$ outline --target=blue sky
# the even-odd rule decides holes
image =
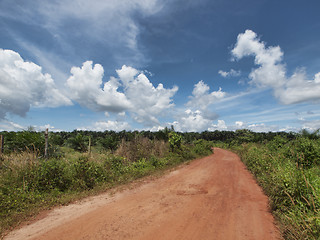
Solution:
[[[82,129],[101,131],[108,130],[158,130],[172,125],[179,131],[233,130],[246,128],[255,131],[298,131],[304,128],[312,131],[320,128],[320,2],[316,0],[301,1],[249,0],[238,1],[234,0],[91,0],[0,0],[0,130],[15,131],[34,126],[38,131],[48,127],[51,131]]]

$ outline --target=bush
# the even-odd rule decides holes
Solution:
[[[203,156],[208,155],[213,152],[213,143],[212,141],[208,141],[201,139],[194,141],[193,144],[194,145],[193,149],[192,149],[195,154],[199,156]]]
[[[177,133],[172,131],[172,132],[169,133],[169,142],[170,150],[173,151],[174,151],[181,148],[182,139],[181,135],[180,135]]]
[[[81,156],[73,165],[75,173],[74,176],[74,185],[80,189],[90,189],[94,188],[97,184],[98,183],[107,180],[107,174],[104,168],[98,163],[88,160],[90,159],[86,156]]]
[[[296,149],[297,155],[296,162],[300,165],[306,167],[311,167],[314,165],[320,165],[320,142],[317,140],[312,140],[308,138],[300,137],[294,143],[294,145]]]
[[[71,178],[66,173],[67,166],[65,162],[55,159],[44,160],[42,159],[39,164],[34,167],[31,171],[29,176],[29,180],[31,184],[34,183],[34,187],[37,191],[44,192],[50,191],[56,189],[62,192],[66,191],[69,187],[71,183]]]

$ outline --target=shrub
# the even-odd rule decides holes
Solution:
[[[317,140],[312,140],[308,138],[302,137],[301,137],[296,140],[294,144],[296,149],[297,155],[297,156],[296,160],[298,164],[303,166],[306,167],[310,167],[314,165],[320,165],[320,142]]]
[[[200,139],[193,142],[193,149],[192,149],[195,154],[199,156],[209,155],[213,150],[213,143],[212,141],[208,141],[201,139]]]
[[[65,171],[67,168],[65,161],[62,161],[55,159],[44,160],[42,159],[39,164],[34,167],[34,168],[36,168],[31,170],[31,178],[33,177],[34,178],[29,181],[34,182],[35,188],[39,191],[44,191],[42,192],[49,191],[55,189],[57,189],[62,192],[67,190],[69,188],[71,181],[70,177],[67,176]]]
[[[103,181],[107,179],[107,175],[104,168],[98,163],[97,162],[89,161],[89,158],[86,156],[81,156],[74,164],[73,166],[75,171],[74,180],[75,186],[81,189],[91,189],[96,186],[97,183]]]
[[[182,139],[181,135],[180,135],[177,133],[172,131],[172,132],[169,133],[169,143],[171,151],[174,151],[181,148]]]

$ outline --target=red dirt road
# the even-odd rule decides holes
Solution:
[[[43,219],[9,234],[6,239],[43,239],[47,240],[60,239],[72,240],[89,239],[116,239],[163,240],[167,239],[176,240],[194,239],[237,240],[264,240],[281,239],[272,216],[268,210],[268,200],[236,154],[216,148],[213,155],[193,161],[189,164],[169,173],[168,175],[114,195],[104,194],[69,206],[56,209]]]

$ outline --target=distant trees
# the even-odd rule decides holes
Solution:
[[[71,132],[49,132],[49,148],[53,148],[65,146],[80,152],[84,152],[88,150],[89,142],[89,137],[91,141],[91,145],[101,150],[111,151],[115,151],[119,146],[122,141],[132,141],[138,137],[143,137],[152,140],[168,141],[172,149],[178,148],[182,141],[186,143],[191,143],[195,141],[201,139],[208,141],[220,141],[227,144],[252,142],[261,143],[264,141],[271,140],[278,136],[284,137],[289,140],[297,138],[297,136],[302,135],[310,139],[319,138],[319,131],[312,133],[303,130],[300,134],[295,133],[279,132],[258,133],[245,129],[233,131],[217,131],[192,132],[176,133],[173,128],[164,128],[164,129],[156,132],[146,131],[126,131],[124,130],[119,132],[111,131],[98,132],[94,131],[81,131],[75,130]],[[27,149],[34,151],[35,150],[42,154],[44,153],[44,132],[36,132],[31,127],[28,131],[14,132],[4,132],[0,133],[5,138],[4,152],[23,151]]]

